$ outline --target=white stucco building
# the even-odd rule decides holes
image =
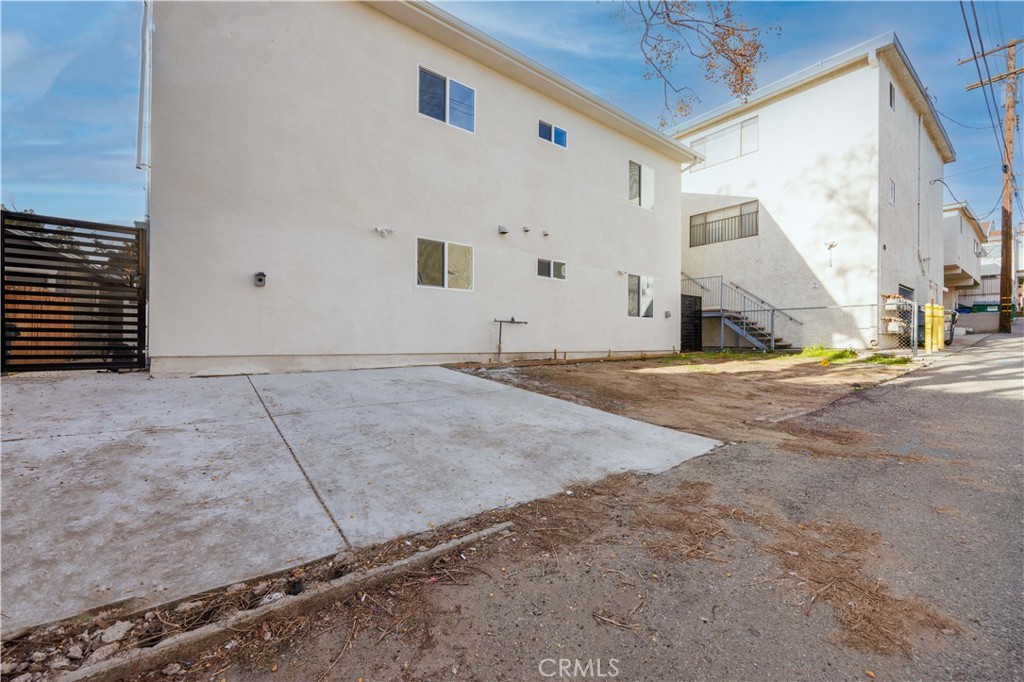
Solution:
[[[718,276],[757,305],[793,309],[777,317],[776,334],[795,346],[818,344],[836,347],[892,347],[902,342],[883,325],[882,295],[904,293],[920,303],[942,303],[943,267],[943,166],[955,159],[954,149],[896,35],[887,33],[757,91],[747,100],[734,102],[684,122],[673,134],[707,159],[682,174],[683,216],[682,271],[691,278]],[[717,344],[718,333],[705,322],[705,346],[710,334]]]
[[[977,287],[981,282],[983,272],[982,265],[982,258],[987,256],[985,246],[987,236],[981,224],[967,203],[953,203],[944,206],[943,213],[944,257],[944,274],[945,290],[943,298],[944,309],[952,310],[957,306],[959,294]],[[972,302],[966,301],[966,305],[970,306]]]
[[[671,350],[679,344],[680,167],[700,158],[683,146],[431,5],[400,2],[156,3],[151,74],[151,261],[150,356],[153,376],[332,369],[496,358],[500,318],[529,323],[503,328],[503,359],[568,353],[568,357]]]

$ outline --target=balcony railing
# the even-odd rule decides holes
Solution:
[[[690,247],[692,247],[758,235],[758,212],[753,212],[708,222],[690,225]]]

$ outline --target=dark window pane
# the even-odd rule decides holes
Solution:
[[[550,141],[552,138],[552,131],[553,129],[551,125],[540,120],[538,128],[540,138]]]
[[[445,79],[421,68],[419,74],[419,112],[441,121],[445,121]]]
[[[635,275],[628,275],[628,315],[634,317],[640,317],[639,301],[640,297],[640,277]]]
[[[554,278],[564,280],[566,277],[566,267],[565,263],[559,262],[554,262],[553,267],[553,274]]]
[[[537,272],[538,276],[547,277],[551,277],[551,268],[552,262],[549,260],[538,259],[537,266]]]
[[[554,130],[554,143],[560,146],[565,147],[567,146],[567,134],[565,130],[555,127]]]
[[[641,168],[639,164],[630,160],[629,165],[629,201],[640,206],[640,184]]]
[[[417,240],[417,283],[424,286],[444,287],[444,242],[421,239]]]
[[[455,81],[449,81],[450,98],[449,109],[450,123],[455,126],[473,132],[475,128],[475,91]]]

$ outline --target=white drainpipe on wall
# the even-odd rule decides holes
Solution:
[[[151,47],[152,25],[151,0],[143,0],[144,8],[141,31],[140,72],[138,123],[136,143],[136,168],[146,172],[146,223],[150,220],[150,193],[149,124],[151,95],[150,86],[152,68],[151,61],[152,52]]]

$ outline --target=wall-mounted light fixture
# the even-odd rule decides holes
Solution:
[[[620,269],[617,272],[618,275],[623,276],[628,274],[628,271]]]
[[[508,228],[507,227],[503,225],[499,225],[498,228],[498,233],[502,235],[508,234],[509,232]]]
[[[550,236],[550,233],[546,230],[545,229],[542,233],[544,237],[546,237]]]
[[[664,317],[666,318],[670,318],[672,317],[672,313],[671,310],[665,310],[664,313]]]
[[[825,243],[825,246],[829,254],[829,265],[830,269],[833,265],[832,254],[833,249],[839,244],[834,241]]]
[[[254,285],[258,287],[264,287],[266,284],[267,275],[263,272],[257,272],[254,276]]]
[[[374,227],[373,231],[379,234],[383,239],[395,231],[391,228],[386,226]]]

